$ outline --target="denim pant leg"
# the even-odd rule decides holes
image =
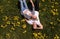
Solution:
[[[28,9],[27,2],[26,4],[26,0],[23,0],[24,5],[26,9]]]
[[[24,7],[23,1],[21,0],[19,0],[21,5],[20,4],[21,8],[21,13],[23,16],[23,12],[25,8]]]
[[[24,15],[25,18],[29,19],[31,17],[29,16],[28,15],[23,13],[24,10],[29,8],[27,6],[27,5],[25,0],[23,1],[20,0],[21,6],[21,14]]]

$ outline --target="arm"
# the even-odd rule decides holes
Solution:
[[[33,21],[25,19],[25,20],[28,24],[33,25]]]
[[[34,8],[34,4],[32,0],[30,0],[31,3]]]
[[[32,4],[33,10],[32,12],[35,13],[34,10],[35,12],[35,6],[32,0],[30,0],[31,4]]]

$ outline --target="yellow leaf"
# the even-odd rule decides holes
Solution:
[[[3,16],[5,17],[1,20],[6,21],[7,21],[9,17],[8,16]]]
[[[54,8],[54,6],[50,6],[53,8]]]
[[[55,15],[55,13],[52,14]]]
[[[10,3],[10,1],[7,2]]]
[[[58,5],[60,3],[56,2],[54,3]]]
[[[10,33],[6,33],[6,36],[10,38]]]
[[[19,20],[19,16],[14,16],[13,20]]]
[[[13,27],[11,27],[11,30],[15,30],[15,28]]]
[[[52,9],[51,11],[53,14],[54,16],[55,14],[55,13]]]
[[[53,22],[50,22],[50,24],[53,24]]]
[[[14,22],[12,22],[13,26],[15,27],[16,26]]]
[[[10,21],[7,21],[6,24],[10,24]]]
[[[20,22],[14,23],[16,24],[16,26],[20,26]]]
[[[45,2],[45,0],[42,0],[42,2]]]
[[[4,27],[2,24],[1,27]]]
[[[17,24],[20,24],[20,22],[17,22]]]
[[[38,35],[41,35],[43,33],[39,32]]]
[[[46,37],[46,34],[44,34],[44,37]]]
[[[59,9],[54,10],[57,12],[58,10]]]
[[[26,24],[23,24],[22,27],[24,30],[26,28]]]
[[[23,22],[26,20],[24,19],[22,20],[20,21]]]
[[[26,33],[27,31],[26,30],[22,33]]]
[[[37,33],[33,33],[34,37],[37,37],[39,35]]]
[[[56,37],[53,38],[56,39]]]
[[[59,36],[56,34],[55,33],[55,38],[58,39],[59,39]]]
[[[8,26],[6,25],[1,25],[2,28],[6,28]]]

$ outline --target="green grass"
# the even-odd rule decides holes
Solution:
[[[52,1],[48,0],[43,1],[45,0],[40,0],[39,3],[39,14],[41,15],[39,15],[41,23],[43,24],[44,29],[42,30],[33,30],[31,25],[27,24],[22,16],[21,17],[20,10],[18,8],[17,3],[18,5],[18,0],[0,0],[0,39],[60,39],[60,4],[59,6],[60,1],[58,0],[53,1],[55,0]]]

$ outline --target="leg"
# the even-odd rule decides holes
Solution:
[[[28,7],[26,1],[27,0],[23,0],[25,8],[28,9]]]
[[[19,0],[21,5],[20,4],[21,8],[21,12],[23,12],[24,8],[23,1],[21,0]]]

